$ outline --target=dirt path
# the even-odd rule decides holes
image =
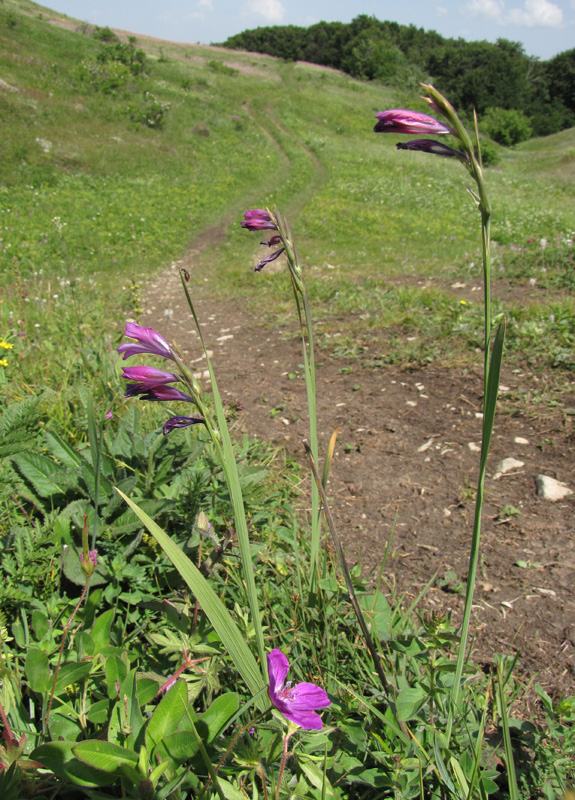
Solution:
[[[357,360],[334,359],[326,352],[319,354],[317,386],[320,446],[324,451],[333,429],[339,427],[338,445],[329,488],[336,523],[353,561],[359,555],[364,570],[377,570],[396,519],[395,532],[385,577],[409,602],[432,580],[423,608],[452,610],[455,623],[460,619],[463,605],[461,586],[465,580],[472,525],[474,486],[477,474],[482,382],[479,374],[463,376],[435,367],[407,373],[394,366],[373,369]],[[536,497],[534,475],[542,472],[575,487],[572,425],[556,411],[544,418],[505,414],[505,396],[540,379],[536,375],[510,372],[501,381],[507,387],[496,423],[489,466],[480,568],[473,621],[475,635],[474,654],[479,660],[490,664],[495,653],[521,653],[521,669],[553,693],[569,694],[575,692],[575,549],[573,517],[574,496],[555,503]],[[280,445],[303,463],[302,439],[306,436],[305,386],[301,372],[301,346],[298,340],[261,327],[239,304],[210,297],[208,288],[201,290],[196,303],[223,395],[243,403],[239,430]],[[188,259],[165,272],[148,288],[148,309],[141,323],[157,327],[166,337],[176,339],[199,371],[202,367],[198,338],[190,325],[180,325],[190,317],[182,302],[178,267],[192,268],[195,246]],[[510,456],[524,465],[494,479],[497,463]]]

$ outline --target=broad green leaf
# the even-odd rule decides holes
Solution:
[[[62,666],[59,671],[55,686],[55,694],[57,695],[69,685],[76,683],[89,674],[92,666],[91,662],[77,662],[73,663],[69,663]]]
[[[46,692],[51,688],[52,680],[49,664],[48,656],[44,651],[37,649],[29,649],[26,656],[25,669],[29,687],[32,691],[40,693]]]
[[[107,610],[96,619],[90,632],[90,636],[95,648],[94,653],[97,653],[106,647],[110,645],[111,630],[116,610],[112,608]]]
[[[52,627],[46,615],[37,609],[32,612],[32,628],[35,640],[40,642]]]
[[[269,709],[269,699],[263,693],[266,686],[255,659],[233,619],[221,600],[201,573],[193,563],[159,526],[132,501],[120,492],[124,499],[156,539],[181,575],[198,601],[229,653],[237,669],[253,696],[262,692],[256,701],[258,708],[262,711]]]
[[[49,721],[49,730],[51,740],[56,741],[60,740],[76,742],[83,737],[83,732],[79,722],[59,713],[52,711]]]
[[[236,693],[227,693],[217,697],[207,710],[200,716],[200,722],[207,726],[208,732],[208,737],[207,741],[211,742],[226,725],[233,715],[238,711],[239,705],[239,695]]]
[[[60,778],[81,786],[92,787],[109,785],[115,781],[115,776],[108,774],[89,766],[76,758],[72,751],[77,742],[55,741],[38,746],[30,755],[31,760],[37,761]]]
[[[397,718],[402,721],[407,721],[415,717],[417,713],[426,702],[427,696],[421,687],[416,687],[403,689],[398,693],[396,702],[397,714]]]
[[[145,739],[146,746],[149,752],[153,751],[154,746],[164,738],[177,730],[178,725],[186,710],[188,703],[187,685],[184,680],[178,680],[167,693],[156,708],[146,728]]]
[[[223,778],[219,777],[218,781],[226,800],[245,800],[245,795],[232,784]]]
[[[87,740],[77,744],[72,751],[77,758],[84,763],[96,769],[112,773],[119,771],[122,765],[126,764],[135,766],[138,762],[138,755],[132,750],[101,740]]]
[[[196,737],[191,731],[178,731],[167,736],[157,743],[154,750],[154,757],[165,761],[169,760],[173,769],[183,762],[190,758],[197,752],[199,745]]]
[[[83,587],[86,582],[86,577],[81,568],[80,555],[79,551],[74,547],[69,546],[64,550],[63,561],[63,570],[65,575],[68,580],[75,584]],[[90,581],[90,586],[93,587],[108,583],[110,579],[109,571],[100,558]]]
[[[139,705],[144,706],[153,700],[157,695],[159,688],[159,684],[157,681],[150,678],[138,678],[137,683],[137,692]]]

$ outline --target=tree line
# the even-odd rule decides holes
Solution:
[[[520,43],[499,39],[494,43],[445,38],[436,32],[361,15],[349,23],[321,22],[306,28],[291,25],[264,27],[244,31],[222,43],[225,47],[268,54],[291,61],[302,60],[341,70],[356,78],[377,81],[405,90],[416,89],[420,81],[431,82],[446,95],[457,109],[470,113],[475,109],[480,117],[493,118],[499,112],[513,112],[524,120],[524,130],[538,136],[547,135],[575,125],[575,49],[562,52],[547,62],[528,56]]]

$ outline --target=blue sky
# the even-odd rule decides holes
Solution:
[[[373,15],[381,20],[389,20],[434,30],[446,37],[461,37],[467,40],[487,39],[492,42],[501,37],[522,43],[527,54],[547,59],[564,50],[575,48],[575,0],[403,0],[363,0],[351,2],[347,0],[161,0],[52,0],[50,7],[81,20],[176,41],[207,44],[224,41],[228,37],[248,28],[268,25],[287,24],[308,26],[322,20],[348,22],[359,14]]]

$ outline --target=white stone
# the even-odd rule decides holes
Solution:
[[[480,452],[481,450],[481,446],[474,442],[468,442],[468,447],[471,452]]]
[[[529,444],[529,440],[523,437],[514,437],[514,442],[517,444],[523,445],[527,445]]]
[[[541,474],[535,475],[536,492],[538,496],[544,499],[555,501],[563,499],[573,493],[571,489],[565,484],[549,476]]]
[[[423,444],[418,448],[418,452],[425,452],[433,443],[433,438],[430,438],[428,441]]]
[[[504,458],[498,465],[495,474],[492,476],[495,481],[503,475],[515,469],[518,469],[524,466],[524,462],[523,462],[512,457]]]

